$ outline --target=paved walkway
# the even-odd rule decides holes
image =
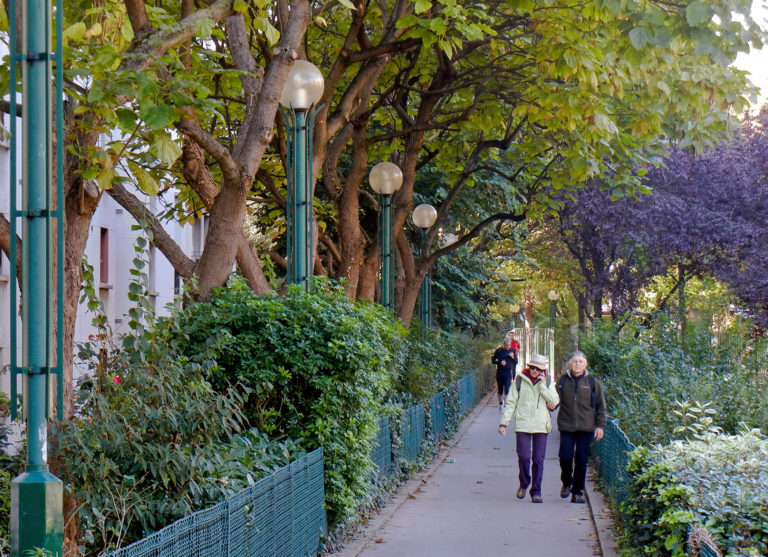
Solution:
[[[587,487],[588,505],[578,505],[559,497],[559,464],[557,458],[559,435],[556,430],[549,435],[542,490],[543,504],[533,504],[529,498],[518,500],[514,493],[518,486],[514,435],[500,436],[496,431],[499,418],[496,398],[493,394],[466,419],[456,436],[439,454],[432,465],[400,488],[385,507],[334,557],[487,557],[519,555],[541,557],[590,557],[596,555],[615,556],[607,508],[590,481]]]

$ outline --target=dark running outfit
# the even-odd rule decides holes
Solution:
[[[517,351],[513,348],[507,350],[502,347],[498,347],[494,353],[491,362],[497,366],[496,377],[498,392],[499,395],[508,395],[511,383],[515,376],[515,370],[517,362]],[[505,364],[500,363],[504,360]]]
[[[582,495],[585,483],[587,464],[590,452],[590,445],[596,428],[606,428],[606,405],[601,384],[594,378],[590,379],[586,370],[580,377],[573,377],[569,371],[557,381],[557,391],[561,402],[557,420],[560,437],[559,457],[561,468],[561,479],[563,486],[571,486],[571,494]]]

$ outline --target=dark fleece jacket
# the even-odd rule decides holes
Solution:
[[[559,430],[570,432],[594,431],[596,427],[605,428],[606,422],[606,405],[605,400],[600,382],[595,378],[594,406],[592,402],[592,391],[586,370],[577,382],[572,378],[570,371],[557,381],[557,391],[560,398],[560,407],[557,422]]]

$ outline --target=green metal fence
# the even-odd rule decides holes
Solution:
[[[421,445],[424,439],[425,429],[425,419],[424,404],[420,403],[405,410],[402,420],[402,457],[409,461],[413,461],[417,459]]]
[[[321,539],[327,532],[326,514],[324,508],[323,453],[321,448],[280,469],[233,496],[212,507],[189,515],[145,538],[126,547],[107,554],[110,557],[258,557],[267,555],[277,557],[316,556],[321,548]]]
[[[466,374],[458,380],[458,386],[459,398],[461,405],[461,414],[464,415],[475,405],[475,385],[474,374]]]
[[[593,452],[599,464],[600,475],[607,489],[607,494],[614,504],[622,503],[626,497],[629,478],[627,471],[627,466],[629,462],[629,454],[635,447],[620,428],[616,419],[610,418],[607,423],[605,430],[605,437],[601,442],[593,444]]]
[[[444,389],[429,399],[429,408],[432,434],[437,445],[444,439],[447,422],[446,409],[445,392]]]
[[[390,475],[392,467],[392,448],[391,433],[389,423],[389,419],[386,417],[379,418],[376,445],[371,455],[371,459],[376,467],[374,474],[374,478],[380,478]]]

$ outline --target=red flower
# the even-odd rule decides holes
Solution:
[[[120,376],[117,375],[112,378],[113,383],[119,384],[121,381],[121,380]]]

